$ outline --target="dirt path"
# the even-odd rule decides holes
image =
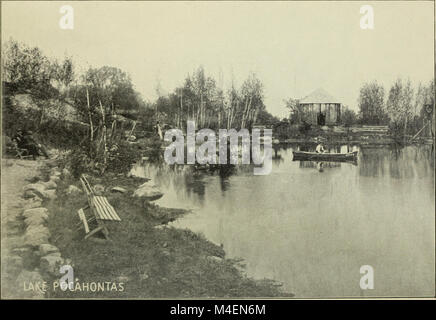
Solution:
[[[23,267],[21,257],[17,253],[23,246],[23,234],[24,228],[21,216],[24,204],[23,193],[23,188],[32,178],[36,177],[40,174],[39,169],[43,166],[43,161],[18,160],[12,159],[2,159],[1,182],[1,243],[2,285],[2,297],[6,293],[13,293],[14,280]]]

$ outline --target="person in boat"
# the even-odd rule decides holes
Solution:
[[[324,153],[325,151],[323,144],[320,142],[317,146],[315,151],[317,152],[315,153]]]

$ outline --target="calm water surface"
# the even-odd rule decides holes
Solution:
[[[166,195],[156,203],[163,206],[193,209],[193,213],[173,223],[175,227],[186,228],[203,233],[209,240],[223,245],[228,256],[244,258],[248,275],[257,279],[268,278],[282,282],[285,290],[299,297],[376,296],[433,296],[435,280],[434,273],[434,235],[435,229],[434,186],[434,154],[431,146],[419,147],[412,146],[401,149],[389,148],[361,148],[357,165],[346,163],[324,163],[324,171],[320,173],[315,162],[292,161],[292,147],[276,149],[271,175],[254,176],[251,167],[239,167],[234,174],[224,178],[219,175],[193,171],[191,166],[170,167],[165,165],[138,167],[138,171],[151,178],[161,187]],[[374,290],[361,290],[359,284],[361,275],[359,271],[362,265],[371,265],[374,269]],[[345,152],[348,146],[334,148]]]

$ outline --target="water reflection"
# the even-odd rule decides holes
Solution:
[[[160,185],[166,195],[158,201],[161,206],[191,208],[194,213],[174,222],[174,226],[201,232],[210,240],[223,245],[229,257],[244,257],[249,275],[256,278],[272,278],[284,283],[284,288],[300,297],[365,296],[418,296],[433,295],[434,291],[434,154],[431,146],[410,146],[403,148],[360,148],[357,166],[347,163],[323,162],[323,173],[318,172],[316,162],[304,161],[292,161],[292,151],[311,147],[294,145],[289,147],[280,146],[274,150],[273,170],[269,176],[254,176],[252,166],[235,166],[229,175],[221,175],[217,172],[197,171],[191,166],[147,166],[137,169]],[[360,275],[359,270],[364,263],[374,267],[376,281],[374,290],[362,291],[359,286]],[[336,146],[329,148],[330,152],[346,152],[354,146]]]

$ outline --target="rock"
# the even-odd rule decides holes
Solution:
[[[155,229],[162,230],[167,228],[167,225],[163,224],[162,225],[158,225],[153,228]]]
[[[62,175],[61,172],[60,172],[58,167],[55,167],[51,169],[50,174],[55,176],[59,176],[60,177]]]
[[[23,191],[27,191],[30,190],[36,193],[37,195],[38,193],[42,194],[44,193],[46,188],[44,184],[40,183],[32,183],[23,187]]]
[[[162,246],[165,248],[169,245],[168,244],[167,242],[164,242]]]
[[[29,184],[27,185],[23,188],[25,193],[24,196],[26,198],[30,198],[35,196],[36,195],[44,199],[51,199],[51,200],[56,198],[56,191],[54,190],[46,190],[46,186],[42,183],[36,183],[34,184]],[[31,193],[29,195],[29,192],[33,192]]]
[[[50,181],[45,182],[41,183],[44,184],[44,185],[46,189],[56,189],[57,187],[56,181],[55,183],[53,180],[48,180]]]
[[[148,181],[138,187],[138,189],[134,192],[133,196],[136,197],[141,198],[148,201],[153,201],[159,199],[164,195],[156,185],[153,185],[151,181]]]
[[[26,233],[25,235],[33,233],[39,233],[47,235],[48,238],[50,235],[50,233],[47,227],[43,225],[29,225],[26,229]],[[38,247],[41,243],[37,245]],[[47,240],[46,244],[48,242]]]
[[[47,220],[48,216],[46,215],[35,215],[27,217],[24,222],[26,226],[30,226],[43,225]]]
[[[52,252],[46,255],[46,256],[50,255],[51,256],[61,257],[61,253],[58,251],[54,251],[56,252]]]
[[[59,252],[59,250],[56,246],[46,243],[44,244],[39,245],[39,252],[40,256],[45,256],[54,253]]]
[[[105,190],[105,187],[104,186],[100,184],[96,184],[93,188],[95,194],[100,196],[104,194]]]
[[[147,181],[149,181],[152,179],[144,177],[142,173],[138,170],[133,169],[129,171],[126,176],[132,178],[136,178],[143,179]]]
[[[61,180],[59,176],[51,175],[50,177],[50,181],[52,181],[56,183],[59,183]]]
[[[113,187],[111,190],[111,192],[113,192],[126,193],[127,191],[127,190],[121,187]]]
[[[48,209],[41,207],[37,208],[33,208],[24,210],[23,215],[26,218],[28,218],[32,216],[40,216],[46,219],[48,218]]]
[[[20,248],[15,248],[11,250],[12,253],[17,255],[22,256],[30,254],[33,251],[28,247],[18,247]]]
[[[48,273],[51,275],[55,276],[59,276],[60,274],[59,270],[60,266],[64,265],[64,259],[58,255],[56,254],[50,254],[45,256],[40,259],[40,267],[41,271]]]
[[[82,190],[77,187],[73,185],[70,185],[67,189],[67,194],[78,194],[82,193]]]
[[[32,198],[25,201],[23,205],[23,209],[25,210],[34,208],[38,208],[42,206],[42,200],[38,197],[34,198]]]
[[[206,256],[206,259],[212,262],[217,262],[221,263],[223,260],[222,258],[215,256]]]
[[[29,199],[38,198],[37,194],[34,191],[30,190],[26,190],[25,192],[24,190],[23,198],[25,199]]]
[[[57,190],[46,190],[44,194],[44,197],[51,200],[55,200],[57,198],[56,191]]]
[[[71,177],[70,171],[68,169],[64,168],[62,171],[62,175],[63,179],[67,179]]]
[[[26,230],[26,232],[24,236],[24,244],[29,246],[38,247],[42,244],[49,242],[48,240],[50,236],[50,234],[49,230],[45,227],[40,225],[38,226],[29,226]]]

